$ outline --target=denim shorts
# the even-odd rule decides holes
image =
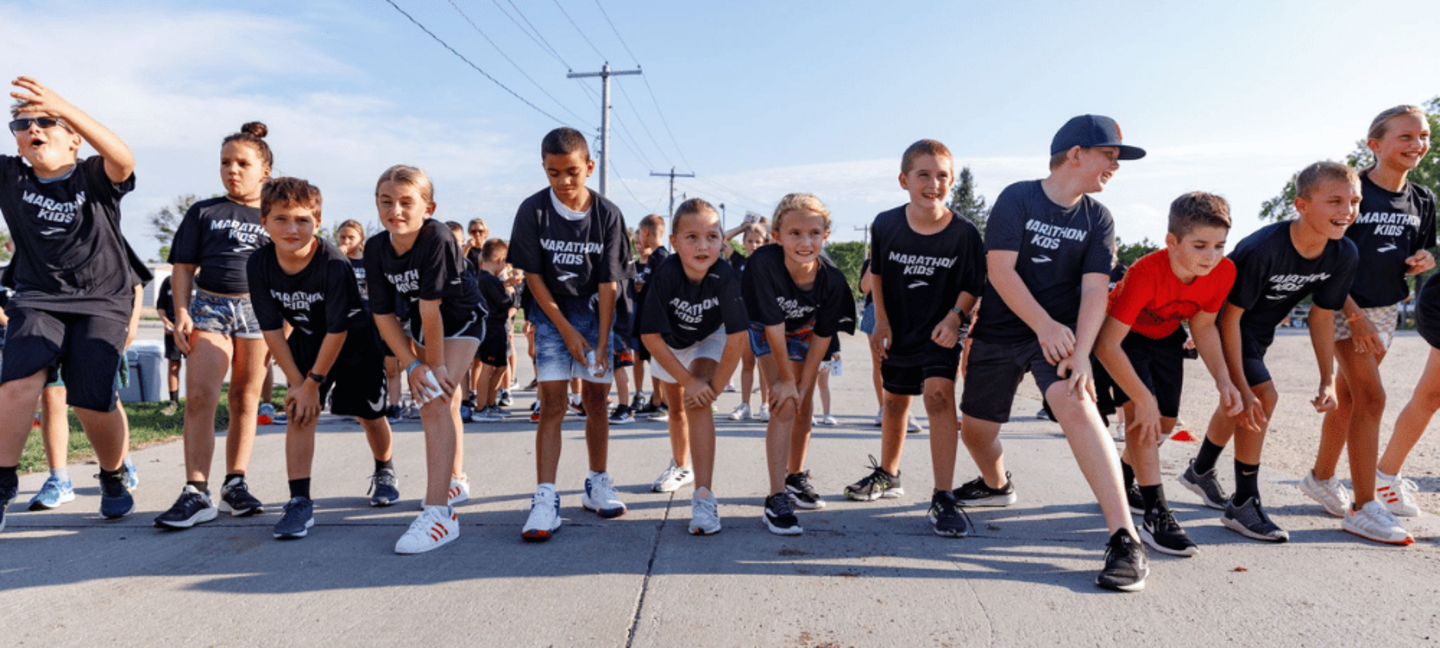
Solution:
[[[795,331],[786,331],[786,343],[789,360],[803,362],[808,354],[813,334],[814,318]],[[765,326],[757,322],[752,321],[750,326],[749,335],[750,346],[755,357],[759,358],[771,354],[771,348],[765,336]]]
[[[534,330],[538,382],[560,381],[578,378],[594,383],[611,384],[613,377],[613,362],[607,362],[606,372],[599,376],[592,374],[584,363],[578,362],[572,357],[558,329],[541,308],[536,307],[528,315]],[[561,312],[571,326],[586,340],[593,352],[598,344],[599,326],[598,314],[586,305],[560,304]],[[617,349],[613,328],[610,337],[609,350]]]
[[[231,297],[213,294],[202,290],[197,290],[191,302],[189,311],[195,330],[212,332],[231,337],[247,339],[262,339],[262,334],[249,296]]]

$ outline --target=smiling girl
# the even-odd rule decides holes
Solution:
[[[765,499],[763,519],[771,532],[785,536],[803,533],[793,510],[794,505],[809,509],[823,508],[824,502],[809,484],[809,474],[804,468],[809,439],[814,389],[821,362],[827,358],[830,339],[840,331],[853,334],[855,323],[854,298],[842,272],[821,254],[831,226],[830,212],[816,196],[806,193],[793,193],[783,197],[775,211],[773,233],[778,243],[759,248],[749,258],[742,281],[742,292],[750,317],[750,345],[770,389],[768,400],[771,416],[765,432],[770,495]],[[784,358],[771,351],[784,351]]]
[[[386,231],[369,239],[365,251],[370,302],[380,334],[399,361],[406,366],[407,382],[413,397],[419,403],[426,442],[427,485],[423,511],[396,544],[395,551],[404,555],[433,550],[458,537],[460,529],[453,505],[469,499],[469,482],[464,472],[459,387],[485,331],[476,279],[454,236],[443,222],[432,218],[436,208],[431,181],[423,170],[398,164],[384,172],[376,184],[376,202],[379,219]],[[396,313],[396,300],[406,303],[404,322]]]

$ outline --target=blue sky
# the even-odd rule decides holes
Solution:
[[[1440,44],[1433,32],[1440,10],[1434,2],[937,2],[682,2],[593,0],[393,0],[462,55],[547,113],[590,134],[599,128],[599,80],[566,80],[565,72],[642,66],[645,76],[614,79],[611,195],[631,221],[667,207],[667,183],[647,174],[675,167],[700,177],[676,182],[678,191],[726,204],[731,223],[745,209],[767,213],[786,191],[813,191],[830,205],[836,219],[831,240],[855,240],[876,213],[906,200],[896,181],[900,151],[922,136],[945,141],[991,201],[1010,182],[1043,176],[1050,137],[1072,115],[1093,112],[1117,118],[1129,143],[1148,149],[1146,159],[1125,163],[1099,199],[1112,209],[1122,239],[1162,238],[1168,201],[1187,190],[1211,190],[1231,200],[1236,222],[1232,243],[1261,224],[1254,214],[1295,170],[1318,159],[1339,159],[1362,138],[1371,118],[1386,107],[1440,96]],[[525,105],[438,44],[384,0],[313,2],[192,3],[0,2],[1,76],[34,75],[116,131],[137,152],[137,189],[124,203],[126,233],[147,258],[158,248],[143,217],[183,193],[217,194],[219,141],[249,119],[268,123],[278,172],[307,178],[324,189],[326,222],[352,218],[374,223],[373,180],[391,163],[418,164],[435,177],[439,218],[462,221],[481,216],[506,237],[518,202],[543,186],[538,140],[558,122]]]

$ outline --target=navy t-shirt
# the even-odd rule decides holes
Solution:
[[[480,270],[477,277],[478,288],[482,299],[486,307],[487,330],[503,330],[509,315],[509,309],[518,306],[518,299],[514,292],[509,290],[502,279],[484,270]]]
[[[770,244],[756,249],[750,256],[741,282],[743,298],[751,321],[767,326],[783,323],[787,332],[799,331],[813,320],[813,335],[829,338],[839,332],[853,334],[855,326],[855,306],[852,292],[843,274],[829,259],[822,256],[814,282],[808,290],[803,290],[795,284],[784,264],[784,249],[778,244]]]
[[[525,199],[517,210],[508,253],[508,262],[518,269],[541,276],[554,299],[563,307],[578,302],[585,302],[598,293],[599,283],[616,282],[628,276],[632,251],[621,211],[609,200],[591,190],[591,206],[585,217],[572,221],[559,214],[553,203],[551,190],[547,188]]]
[[[1264,348],[1273,342],[1275,329],[1304,297],[1313,294],[1313,304],[1328,310],[1338,310],[1343,307],[1353,279],[1358,261],[1358,254],[1354,243],[1348,237],[1328,242],[1321,255],[1314,259],[1306,259],[1299,254],[1291,240],[1290,229],[1293,220],[1267,225],[1243,239],[1229,256],[1236,267],[1236,279],[1227,299],[1229,303],[1245,310],[1240,322],[1243,337]]]
[[[261,223],[260,210],[233,202],[225,197],[217,197],[194,203],[186,213],[176,231],[168,261],[173,264],[191,264],[199,266],[201,271],[196,278],[198,288],[214,293],[227,294],[241,294],[249,292],[246,277],[246,261],[255,250],[270,240]]]
[[[480,297],[477,279],[446,223],[430,218],[421,227],[412,247],[404,254],[398,254],[392,244],[389,232],[381,232],[367,240],[363,256],[366,266],[371,311],[377,315],[394,314],[408,324],[412,338],[423,343],[421,315],[419,305],[420,300],[439,300],[445,335],[457,334],[486,313]]]
[[[691,282],[679,257],[671,255],[652,272],[647,283],[645,317],[636,324],[639,335],[658,333],[669,347],[676,349],[687,348],[713,334],[723,325],[727,335],[748,330],[749,320],[740,289],[740,276],[724,259],[717,259],[699,283]]]
[[[297,274],[288,274],[281,268],[273,242],[267,243],[250,256],[247,262],[247,277],[251,292],[251,300],[259,326],[264,331],[281,330],[283,322],[289,322],[293,328],[291,335],[319,342],[329,333],[338,333],[366,327],[372,323],[363,305],[349,260],[334,244],[324,240],[318,240],[318,246],[309,263]]]
[[[969,221],[952,213],[949,224],[942,231],[929,235],[918,234],[908,223],[905,206],[879,213],[871,227],[873,234],[871,275],[873,281],[880,281],[884,300],[883,306],[891,327],[891,339],[886,362],[898,366],[915,366],[948,351],[931,341],[932,330],[948,315],[962,292],[978,296],[984,288],[986,275],[985,249],[977,228]]]
[[[42,181],[20,157],[0,156],[0,209],[17,249],[9,267],[13,291],[11,303],[18,307],[57,312],[88,314],[127,322],[132,310],[137,277],[131,267],[120,225],[120,200],[135,187],[134,175],[120,183],[113,183],[105,173],[103,157],[95,156],[82,160],[64,177]]]
[[[157,290],[155,301],[156,309],[165,315],[165,317],[173,322],[175,318],[171,277],[167,276],[161,283]]]
[[[1358,265],[1350,294],[1361,308],[1388,306],[1400,302],[1409,296],[1405,259],[1416,252],[1436,245],[1436,198],[1431,190],[1409,181],[1401,192],[1392,192],[1377,185],[1365,174],[1361,174],[1362,198],[1358,216],[1346,231],[1346,236],[1356,244],[1362,262]]]
[[[627,289],[632,296],[631,303],[633,311],[632,319],[637,323],[642,319],[646,301],[646,289],[648,282],[654,271],[671,253],[666,247],[656,247],[646,262],[636,264],[633,278],[625,284]]]
[[[987,223],[984,242],[986,250],[1018,251],[1015,269],[1027,289],[1052,319],[1073,329],[1077,326],[1083,274],[1110,274],[1115,256],[1114,224],[1109,210],[1089,195],[1084,195],[1074,206],[1063,207],[1051,201],[1045,193],[1039,180],[1016,182],[1005,189],[996,200]],[[1004,301],[988,280],[972,336],[988,343],[1016,344],[1035,340],[1036,334]]]

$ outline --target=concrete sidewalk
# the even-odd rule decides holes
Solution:
[[[1440,523],[1431,515],[1407,522],[1418,543],[1406,549],[1374,544],[1351,537],[1295,488],[1296,476],[1263,471],[1267,509],[1293,536],[1288,545],[1253,542],[1221,527],[1214,512],[1172,480],[1195,450],[1194,444],[1165,444],[1166,494],[1202,552],[1190,560],[1153,555],[1145,593],[1124,596],[1094,587],[1106,537],[1102,519],[1056,425],[1033,418],[1039,396],[1027,381],[1002,436],[1020,499],[1013,508],[971,510],[976,529],[968,539],[936,538],[924,518],[932,483],[927,434],[910,435],[902,470],[907,497],[862,504],[843,500],[841,488],[867,474],[867,455],[880,452],[863,338],[846,338],[844,376],[833,385],[839,427],[816,428],[808,465],[829,507],[800,514],[805,536],[775,537],[760,522],[764,482],[763,423],[726,420],[736,394],[721,398],[716,485],[725,531],[714,537],[688,536],[690,487],[672,496],[650,493],[648,486],[669,460],[664,423],[641,423],[612,429],[610,466],[630,513],[604,521],[578,506],[586,462],[581,419],[567,418],[560,481],[565,526],[548,544],[528,545],[518,537],[533,484],[533,426],[525,415],[533,393],[520,393],[511,423],[466,426],[466,458],[475,498],[459,507],[462,538],[428,555],[396,556],[392,546],[415,516],[424,477],[419,421],[397,424],[395,458],[404,500],[395,508],[371,509],[365,495],[372,462],[356,423],[328,418],[318,437],[314,481],[318,523],[305,540],[278,542],[270,534],[286,495],[282,426],[262,427],[249,473],[252,491],[269,506],[260,517],[222,519],[184,532],[163,532],[150,526],[183,486],[182,449],[178,441],[134,453],[141,475],[135,514],[113,523],[100,520],[94,466],[71,466],[79,498],[56,511],[31,513],[23,509],[45,474],[24,475],[0,540],[0,628],[11,645],[156,645],[433,644],[603,646],[1211,645],[1420,645],[1440,642]],[[977,475],[962,447],[956,484]],[[1186,396],[1213,401],[1213,394],[1197,387]]]

